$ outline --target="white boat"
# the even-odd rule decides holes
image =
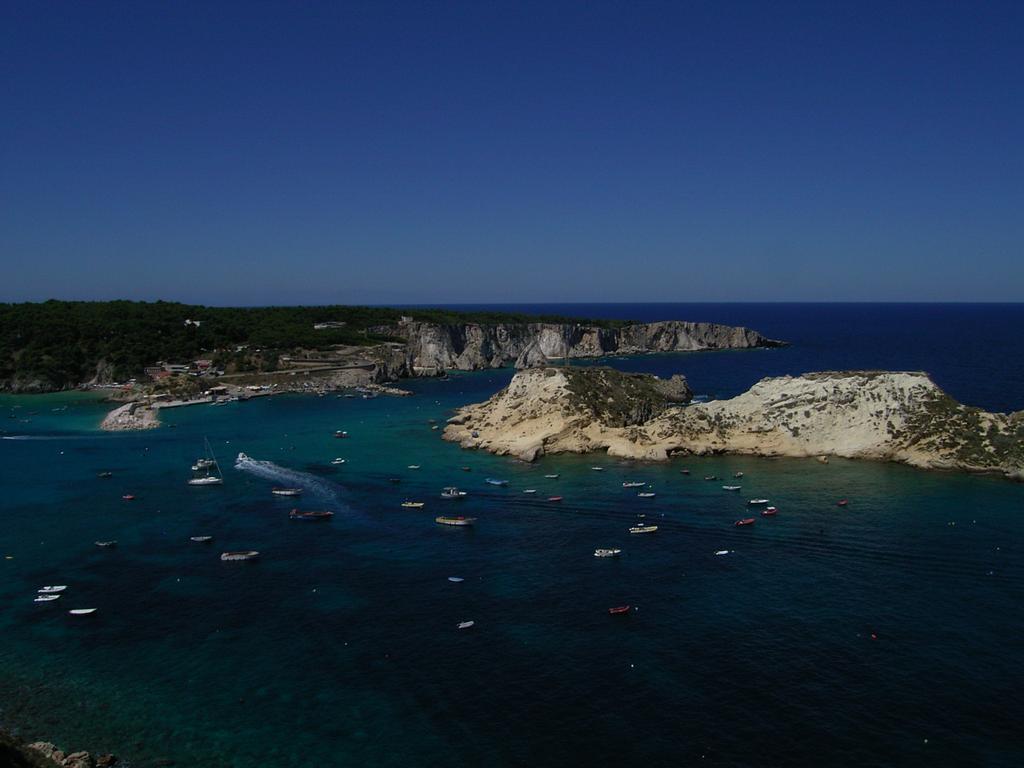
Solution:
[[[45,586],[37,590],[39,594],[47,594],[56,593],[64,591],[67,587],[67,585],[54,585],[52,586]]]
[[[742,471],[738,471],[734,473],[734,478],[738,479],[743,477],[744,473]]]
[[[723,485],[721,489],[728,491],[737,491],[741,490],[741,486],[737,485]]]
[[[220,557],[221,561],[245,561],[254,560],[258,558],[260,554],[258,551],[231,551],[222,553]]]
[[[416,470],[420,469],[420,465],[408,465],[408,469],[412,470]]]
[[[462,491],[455,487],[445,487],[441,493],[441,498],[446,499],[460,499],[468,496],[467,492]]]
[[[83,609],[74,609],[67,611],[71,615],[86,615],[94,613],[98,609],[94,608],[87,608]]]
[[[604,468],[599,466],[593,466],[590,468],[594,471],[604,471]]]
[[[658,530],[658,526],[654,525],[637,525],[629,528],[629,534],[648,534],[656,532]]]
[[[461,583],[465,580],[461,577],[457,577],[453,576],[454,577],[448,577],[448,581],[454,583]]]
[[[204,443],[207,454],[207,458],[197,460],[196,464],[192,466],[193,471],[205,471],[205,475],[194,477],[188,480],[188,484],[192,486],[211,486],[223,484],[223,476],[208,439],[204,437]],[[245,454],[239,454],[239,459],[243,458]]]
[[[616,557],[621,553],[621,549],[597,548],[594,552],[594,556],[601,558],[612,557]]]
[[[463,621],[458,623],[457,627],[461,630],[470,628],[474,626],[475,622],[471,620],[467,621]]]
[[[486,478],[485,482],[491,485],[502,487],[509,485],[507,480],[491,478]]]
[[[346,463],[346,459],[338,457],[340,458],[338,458],[333,459],[330,463],[333,465],[339,465],[344,464]]]
[[[271,490],[272,495],[287,497],[296,497],[301,495],[303,491],[301,488],[286,488],[276,487]]]
[[[756,506],[765,505],[769,504],[770,499],[751,499],[747,502],[749,506]]]
[[[206,475],[206,476],[189,479],[188,484],[192,486],[204,486],[223,485],[223,479],[212,475]]]
[[[648,484],[645,482],[632,481],[628,482],[623,482],[622,485],[623,488],[637,488],[646,486]]]
[[[637,494],[637,498],[654,498],[657,494],[653,492],[641,492]]]
[[[557,479],[559,478],[559,474],[555,473],[553,474],[546,474],[543,476],[547,479]]]
[[[719,550],[714,553],[717,556],[722,556],[730,554],[730,550]]]
[[[190,541],[198,543],[205,543],[210,542],[214,539],[212,535],[200,535],[196,536],[191,536]]]
[[[453,526],[457,527],[472,526],[477,519],[473,517],[464,517],[460,516],[456,517],[440,516],[435,518],[435,522],[442,525]]]
[[[526,494],[534,494],[538,491],[535,489],[524,489],[523,493]]]
[[[34,602],[38,603],[47,602],[53,601],[58,599],[62,596],[59,594],[42,594],[38,595],[34,598]]]
[[[104,548],[111,548],[116,547],[118,542],[115,540],[108,540],[106,541],[95,541],[94,543],[97,547]]]
[[[418,509],[424,507],[424,502],[410,501],[403,501],[400,506],[404,508],[409,508]]]

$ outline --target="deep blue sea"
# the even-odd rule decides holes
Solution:
[[[708,765],[1015,766],[1024,763],[1024,608],[1024,486],[995,478],[928,472],[883,463],[715,457],[648,465],[594,456],[547,457],[533,465],[459,449],[430,428],[461,404],[483,400],[509,381],[511,370],[406,382],[414,397],[370,400],[288,395],[217,407],[199,406],[164,412],[165,427],[143,434],[102,434],[95,429],[109,406],[88,394],[0,397],[0,634],[0,723],[67,747],[116,752],[135,766],[392,766]],[[642,320],[693,319],[745,325],[793,344],[783,349],[643,356],[605,361],[625,369],[686,374],[697,393],[728,398],[766,376],[845,367],[926,370],[957,399],[993,410],[1024,410],[1024,305],[696,305],[514,305],[502,309]],[[224,487],[198,488],[184,484],[207,436],[224,468]],[[732,526],[751,497],[770,497],[780,515],[745,529]],[[330,523],[299,523],[286,516],[291,507],[334,510]],[[479,518],[474,529],[441,528],[432,518],[453,510]],[[701,478],[745,472],[739,497]],[[231,549],[260,550],[256,563],[221,563],[219,553]],[[626,479],[650,482],[658,497],[642,500],[620,486]],[[68,584],[61,600],[35,605],[38,586]],[[652,536],[630,536],[626,530],[642,514],[661,528]],[[281,483],[305,488],[299,503],[268,493]],[[470,492],[463,501],[442,501],[438,492],[453,483]],[[594,547],[622,547],[618,560],[593,558]],[[624,617],[608,616],[608,607],[629,603],[638,609]],[[423,510],[402,509],[404,499],[425,501]],[[69,608],[98,608],[90,616],[69,616]],[[485,484],[487,476],[508,479],[505,488]],[[213,535],[212,544],[192,543],[192,535]],[[111,539],[119,546],[100,550],[92,542]],[[256,460],[235,468],[239,451]]]

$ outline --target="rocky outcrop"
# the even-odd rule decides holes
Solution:
[[[150,429],[158,427],[160,423],[156,411],[152,408],[140,402],[129,402],[112,410],[101,422],[100,429],[107,431],[125,431]]]
[[[89,752],[79,751],[66,754],[52,743],[46,742],[35,742],[27,745],[25,749],[44,758],[54,765],[64,768],[102,768],[116,765],[117,761],[115,756],[108,754],[94,758]]]
[[[570,358],[588,358],[615,355],[781,346],[782,342],[769,339],[750,329],[707,323],[667,321],[609,328],[583,324],[517,323],[443,325],[415,322],[371,329],[376,335],[390,335],[405,342],[403,347],[389,348],[383,364],[391,376],[433,375],[449,370],[475,370],[503,367],[515,364],[517,368],[534,367],[555,359]]]
[[[517,372],[510,385],[486,402],[461,409],[445,429],[445,438],[465,446],[528,458],[554,452],[607,450],[610,455],[661,461],[674,454],[738,453],[769,456],[844,457],[897,461],[921,467],[996,472],[1018,477],[1024,467],[1024,412],[997,415],[957,403],[921,372],[827,372],[765,379],[733,399],[681,406],[653,400],[649,392],[665,383],[634,390],[622,384],[630,375],[602,369],[546,369]]]

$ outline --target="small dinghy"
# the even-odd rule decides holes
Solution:
[[[594,556],[601,558],[616,557],[621,554],[621,549],[599,548],[594,550]]]
[[[560,475],[557,473],[553,473],[555,474],[548,474],[543,476],[547,479],[558,479]]]
[[[102,548],[112,548],[116,547],[118,542],[115,540],[111,540],[107,541],[94,541],[95,546]]]
[[[641,492],[637,494],[637,498],[652,498],[656,497],[656,492]]]
[[[732,552],[729,550],[719,550],[714,553],[717,556],[722,556],[730,554]]]
[[[334,433],[334,438],[341,439],[348,438],[348,434],[347,431],[341,430],[336,430]]]
[[[292,488],[276,487],[271,489],[271,493],[276,496],[289,497],[296,497],[301,495],[303,491],[301,488]]]
[[[198,543],[207,543],[212,541],[214,537],[210,535],[201,535],[197,536],[191,536],[190,541]]]
[[[690,470],[688,469],[681,469],[680,472],[680,474],[686,475],[690,475]]]
[[[646,486],[647,484],[646,482],[632,481],[627,482],[623,482],[622,485],[623,488],[637,488]]]
[[[628,528],[630,534],[651,534],[657,532],[659,526],[653,525],[639,525]]]
[[[425,504],[424,502],[409,501],[405,501],[401,503],[401,507],[406,508],[414,509],[418,509],[422,508]]]
[[[769,504],[769,499],[764,499],[758,498],[760,499],[751,499],[747,502],[748,506],[760,506]]]
[[[526,494],[534,494],[538,491],[535,489],[524,489],[523,493]]]
[[[71,615],[88,615],[93,613],[98,609],[94,608],[87,608],[83,609],[74,609],[67,611]]]
[[[38,589],[37,592],[41,594],[49,594],[62,592],[67,589],[67,585],[54,585],[52,586],[45,586]]]
[[[846,499],[842,499],[837,502],[837,506],[842,507],[844,507],[848,505],[848,500]]]
[[[461,490],[455,487],[445,487],[441,493],[441,498],[453,500],[456,499],[461,499],[467,496],[467,492]]]
[[[42,594],[38,595],[34,598],[34,602],[39,603],[55,601],[62,596],[59,594]]]
[[[715,481],[719,479],[717,476],[713,475],[708,475],[710,476],[705,476],[704,479],[706,481]]]
[[[624,605],[622,606],[613,607],[608,609],[608,613],[611,615],[623,615],[628,614],[631,610],[631,605]]]
[[[448,581],[454,583],[461,583],[465,580],[463,579],[465,578],[452,576],[453,577],[448,577]]]
[[[464,472],[468,472],[472,471],[471,468],[472,467],[464,466],[459,468],[461,469],[460,470]]]
[[[562,496],[550,496],[552,497],[548,497],[547,501],[552,502],[560,502],[564,499],[563,498]]]
[[[488,478],[484,481],[491,485],[502,487],[509,485],[507,480]]]
[[[737,491],[741,490],[741,486],[737,485],[723,485],[721,489],[728,491]]]
[[[734,524],[736,527],[749,526],[755,524],[755,518],[744,518],[746,519],[737,520]]]
[[[471,628],[475,625],[475,621],[469,620],[467,621],[463,621],[458,623],[457,628],[461,630]]]
[[[340,458],[338,458],[333,459],[330,463],[333,465],[341,465],[346,463],[346,459],[338,457]]]
[[[408,465],[407,469],[414,470],[419,470],[421,467],[421,465]]]
[[[105,479],[108,478],[112,477],[112,472],[108,471],[102,471],[97,474],[97,478]]]
[[[135,496],[132,494],[123,494],[122,499],[126,501],[130,501],[135,499]]]
[[[599,471],[604,471],[604,468],[600,466],[593,466],[591,467],[592,471],[596,471],[601,472]]]
[[[435,518],[435,522],[442,525],[461,527],[466,526],[472,526],[475,522],[477,518],[458,516],[456,517],[440,516]]]
[[[777,514],[777,508],[773,506],[770,506],[761,511],[761,515],[765,517],[776,516]]]
[[[737,479],[741,478],[745,475],[742,471],[738,471],[734,473],[733,477]]]
[[[221,561],[250,561],[258,559],[261,554],[257,551],[230,551],[222,553],[220,557]]]
[[[289,514],[289,519],[305,521],[325,521],[331,519],[334,514],[332,511],[326,511],[322,510],[314,511],[301,511],[294,508]]]

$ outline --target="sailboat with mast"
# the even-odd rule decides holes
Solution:
[[[223,476],[216,458],[208,439],[204,437],[204,441],[206,453],[206,457],[197,461],[192,470],[197,474],[187,481],[189,485],[200,486],[223,485]],[[205,470],[205,474],[199,474],[197,473]]]

